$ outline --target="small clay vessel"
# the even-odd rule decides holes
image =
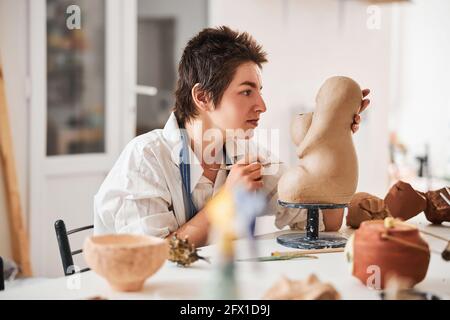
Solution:
[[[405,221],[415,216],[426,209],[427,203],[425,196],[413,189],[410,184],[402,181],[399,181],[391,187],[384,200],[390,212],[393,217],[398,218]]]
[[[84,257],[89,267],[102,277],[106,278],[113,289],[120,291],[140,291],[146,279],[158,271],[168,257],[169,247],[167,241],[156,237],[140,235],[118,234],[112,234],[110,235],[92,236],[86,239],[84,245]]]
[[[327,79],[321,87],[316,97],[316,105],[314,114],[309,113],[296,116],[291,126],[291,134],[293,142],[297,147],[298,165],[287,170],[280,179],[278,185],[278,196],[280,200],[293,203],[332,203],[343,204],[348,203],[356,190],[358,179],[358,167],[356,151],[352,139],[351,127],[354,117],[361,107],[362,95],[360,86],[353,80],[347,77],[337,76]]]
[[[374,220],[385,220],[383,219],[390,216],[389,211],[383,200],[375,196],[364,192],[360,192],[355,194],[350,202],[348,209],[348,213],[346,219],[346,225],[353,228],[357,229],[363,221]]]
[[[364,285],[372,287],[377,282],[375,278],[378,269],[380,274],[379,284],[381,287],[375,289],[384,289],[388,280],[393,277],[397,277],[408,282],[411,287],[420,282],[425,278],[427,272],[430,259],[430,253],[428,245],[421,237],[417,228],[411,226],[397,225],[387,228],[383,221],[377,220],[363,222],[358,230],[355,231],[353,240],[348,245],[350,249],[346,248],[347,257],[352,263],[352,274],[359,279]],[[425,251],[393,240],[384,238],[383,234],[415,246],[419,246],[426,249]]]

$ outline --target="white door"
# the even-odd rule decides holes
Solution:
[[[207,26],[208,22],[208,0],[136,0],[126,14],[127,21],[125,25],[134,31],[136,35],[132,40],[128,40],[131,49],[127,53],[131,55],[127,61],[135,63],[135,68],[129,68],[136,73],[129,75],[129,83],[135,80],[134,94],[130,99],[130,105],[135,106],[134,118],[129,118],[128,124],[134,124],[128,127],[128,137],[130,138],[164,126],[172,110],[174,103],[174,93],[178,63],[181,57],[183,49],[191,37]]]
[[[201,29],[207,26],[207,0],[126,0],[29,0],[29,64],[31,84],[30,121],[30,172],[29,223],[32,261],[34,274],[38,276],[61,276],[63,272],[56,241],[53,223],[58,219],[63,219],[68,229],[93,224],[93,196],[125,144],[138,134],[163,126],[172,108],[176,69],[183,48],[189,39]],[[78,5],[80,16],[81,28],[71,30],[66,22],[76,11]],[[81,247],[85,233],[69,238],[73,250]],[[74,260],[75,264],[84,267],[82,256],[77,256]]]
[[[63,219],[68,229],[93,224],[93,196],[129,138],[126,120],[133,117],[132,98],[133,73],[125,72],[134,61],[125,59],[131,55],[126,50],[127,36],[133,37],[133,27],[124,26],[132,1],[111,0],[31,0],[29,4],[29,59],[31,86],[30,119],[30,177],[29,222],[33,271],[36,276],[62,276],[63,272],[54,231],[54,222],[58,219]],[[70,239],[73,250],[81,247],[86,233]],[[74,258],[76,264],[84,268],[82,256]],[[81,25],[78,30],[76,16],[79,12]],[[129,28],[132,34],[124,34]]]

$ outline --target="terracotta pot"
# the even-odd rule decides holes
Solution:
[[[291,127],[291,136],[294,143],[297,147],[298,165],[287,170],[281,177],[278,184],[278,195],[280,200],[293,203],[336,203],[341,204],[348,203],[356,190],[358,179],[358,165],[356,153],[352,138],[351,126],[355,115],[361,107],[362,95],[360,87],[354,80],[346,77],[337,76],[327,79],[321,87],[316,97],[316,105],[314,114],[302,114],[295,117]]]
[[[383,221],[373,220],[375,221],[366,221],[361,224],[359,229],[355,231],[353,241],[349,246],[354,246],[351,250],[353,254],[353,263],[352,274],[359,279],[365,285],[376,287],[374,275],[379,271],[380,279],[379,283],[381,289],[385,288],[387,281],[394,276],[402,279],[408,282],[410,287],[412,287],[424,279],[426,275],[430,258],[430,254],[428,245],[421,237],[418,230],[413,227],[397,225],[391,228],[386,228]],[[427,249],[427,251],[405,245],[389,239],[382,239],[383,234],[390,236]]]
[[[114,235],[91,236],[85,240],[83,253],[88,266],[98,274],[106,279],[113,288],[119,291],[137,291],[141,290],[146,279],[158,271],[168,257],[169,250],[168,243],[164,240],[156,237],[136,235],[118,234]]]

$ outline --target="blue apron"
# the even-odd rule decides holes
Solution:
[[[182,147],[180,151],[180,165],[179,167],[183,186],[183,198],[185,209],[186,221],[189,221],[198,212],[193,202],[192,197],[192,193],[190,181],[190,170],[189,147],[189,138],[187,134],[185,129],[180,128],[182,144]],[[225,156],[225,160],[226,164],[232,164],[228,156],[227,156],[225,147],[224,145],[223,152]]]

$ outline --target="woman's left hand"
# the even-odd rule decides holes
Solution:
[[[359,124],[361,120],[361,118],[359,114],[365,110],[369,105],[370,104],[370,100],[368,99],[363,99],[370,93],[370,89],[364,89],[363,91],[362,89],[362,94],[363,98],[359,112],[356,114],[355,114],[351,128],[351,129],[353,133],[357,132],[359,128]]]

